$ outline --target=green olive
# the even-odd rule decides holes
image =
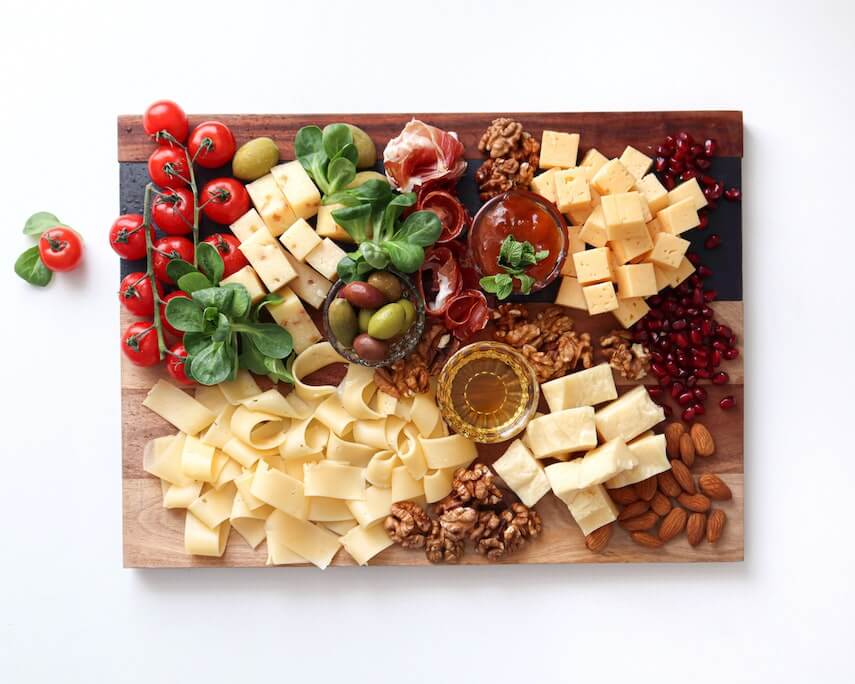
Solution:
[[[415,320],[416,316],[416,310],[414,304],[409,299],[403,298],[397,302],[403,309],[405,314],[404,323],[402,324],[401,333],[405,333],[411,326]]]
[[[376,339],[385,340],[391,339],[400,333],[405,316],[404,309],[397,303],[392,303],[384,306],[374,313],[371,317],[368,324],[368,334]]]
[[[366,308],[364,309],[360,309],[358,315],[358,326],[360,332],[367,332],[368,328],[368,324],[371,317],[376,311],[376,309],[370,309]]]
[[[232,163],[233,175],[240,179],[250,181],[260,178],[268,173],[274,165],[278,163],[280,156],[279,148],[270,137],[260,137],[251,140],[240,147],[234,155]]]
[[[330,305],[328,311],[328,319],[330,330],[338,341],[343,345],[347,347],[351,346],[358,331],[358,323],[356,314],[353,307],[346,299],[336,297]]]
[[[358,187],[371,180],[381,180],[388,183],[388,180],[385,175],[375,171],[361,171],[356,173],[353,181],[345,187],[346,189],[350,189]]]
[[[395,302],[401,298],[403,289],[400,280],[394,275],[387,271],[374,271],[368,278],[367,282],[374,287],[382,292],[386,297],[387,301],[391,302]]]
[[[377,158],[376,146],[370,137],[361,129],[351,124],[347,124],[351,131],[354,144],[358,151],[357,168],[372,168],[376,162]]]

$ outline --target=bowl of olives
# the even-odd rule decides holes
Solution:
[[[340,355],[352,362],[369,367],[383,367],[403,358],[415,348],[424,330],[425,318],[424,302],[416,289],[406,276],[391,269],[373,271],[364,280],[347,283],[338,280],[330,290],[323,306],[323,322],[326,337]]]

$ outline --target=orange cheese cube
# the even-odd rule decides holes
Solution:
[[[641,196],[638,192],[626,193],[627,192],[603,196],[601,200],[606,227],[607,236],[609,241],[618,240],[623,240],[635,237],[649,236],[645,223]]]
[[[653,163],[652,159],[633,147],[627,146],[619,159],[624,166],[635,179],[641,179],[649,170]]]
[[[618,300],[615,293],[614,285],[610,282],[604,282],[597,284],[583,287],[583,293],[590,314],[594,315],[616,310],[619,306]]]
[[[635,298],[619,299],[618,301],[619,307],[611,312],[623,328],[630,327],[646,315],[650,308],[642,297]]]
[[[592,197],[590,191],[589,182],[585,174],[579,172],[575,169],[559,170],[554,176],[555,190],[557,198],[556,205],[561,213],[589,208],[592,206]]]
[[[578,280],[583,285],[587,285],[613,280],[613,256],[608,246],[574,253],[572,257],[574,261]]]
[[[605,247],[608,241],[602,204],[600,204],[595,207],[590,215],[585,221],[580,232],[580,237],[588,244],[595,247]]]
[[[657,288],[655,272],[652,264],[643,263],[618,266],[615,270],[615,274],[618,285],[618,292],[621,299],[651,296],[657,293]]]
[[[554,176],[557,170],[555,167],[533,178],[531,185],[531,190],[553,203],[557,203],[557,197],[555,189],[555,181]]]

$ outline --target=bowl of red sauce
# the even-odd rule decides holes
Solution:
[[[541,261],[527,268],[525,273],[535,279],[532,291],[542,290],[556,279],[560,272],[567,254],[568,245],[567,228],[564,218],[551,202],[536,194],[521,190],[510,190],[491,199],[483,205],[474,218],[468,239],[471,255],[481,276],[489,276],[506,272],[498,266],[500,246],[509,234],[517,241],[526,241],[532,244],[536,251],[546,250],[550,253]],[[514,291],[519,292],[520,281],[514,278]]]

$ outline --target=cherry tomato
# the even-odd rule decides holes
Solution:
[[[153,316],[154,306],[154,299],[152,295],[151,281],[147,274],[140,272],[132,272],[122,279],[118,295],[121,303],[131,313],[138,316]],[[158,295],[162,295],[162,289],[158,283]]]
[[[113,249],[121,258],[131,260],[143,259],[146,255],[146,245],[145,234],[142,228],[143,216],[139,214],[127,214],[118,217],[111,227],[109,235],[110,244]],[[149,225],[149,231],[153,242],[155,237],[153,228]]]
[[[208,121],[200,124],[191,132],[188,142],[188,148],[192,159],[202,167],[207,168],[218,168],[229,162],[234,155],[236,148],[234,136],[228,127],[221,122],[213,121]]]
[[[232,178],[219,178],[208,182],[202,189],[200,196],[200,205],[205,215],[213,221],[220,224],[229,225],[233,223],[250,209],[250,199],[248,193],[242,183]]]
[[[224,263],[224,272],[223,277],[227,277],[239,270],[249,263],[243,253],[238,248],[240,243],[236,237],[229,234],[215,233],[202,241],[214,246],[222,258]]]
[[[160,306],[160,318],[163,329],[173,336],[180,339],[183,338],[183,332],[176,329],[169,323],[166,317],[166,306],[170,300],[177,298],[182,298],[190,299],[190,296],[186,293],[180,290],[176,290],[162,298],[162,302]]]
[[[174,282],[168,275],[166,270],[169,261],[179,258],[192,263],[194,256],[193,243],[185,237],[169,236],[160,239],[154,244],[153,266],[156,277],[159,281],[174,284]]]
[[[173,101],[165,100],[159,100],[148,107],[143,116],[143,127],[146,133],[151,136],[161,145],[171,145],[172,141],[163,135],[164,132],[172,136],[178,143],[182,143],[186,140],[189,128],[187,117],[182,108]]]
[[[152,214],[154,223],[164,232],[170,235],[182,235],[192,232],[193,218],[193,196],[188,188],[168,188],[165,192],[156,196],[152,206]]]
[[[68,227],[56,227],[44,232],[39,239],[39,251],[41,259],[45,266],[52,271],[62,272],[74,270],[79,264],[83,255],[83,242],[78,233]]]
[[[188,377],[186,373],[186,369],[187,351],[182,343],[176,343],[169,351],[166,362],[166,367],[167,371],[172,378],[181,384],[188,385],[195,384],[193,380]]]
[[[136,321],[129,326],[121,337],[121,349],[131,362],[140,366],[151,366],[157,364],[160,358],[156,329],[151,321]]]
[[[172,147],[159,147],[150,156],[148,162],[148,169],[149,175],[154,183],[162,187],[182,187],[188,184],[190,176],[184,149]]]

